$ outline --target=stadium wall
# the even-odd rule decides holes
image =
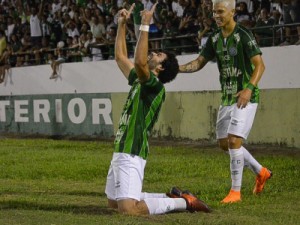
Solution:
[[[57,135],[87,137],[112,137],[117,129],[118,122],[129,88],[126,81],[113,60],[96,62],[80,63],[67,63],[61,65],[58,80],[49,80],[52,71],[50,65],[46,65],[17,68],[12,68],[5,80],[0,86],[0,130],[1,134],[33,135],[37,134],[53,136]],[[300,148],[300,65],[299,60],[300,46],[262,48],[263,56],[266,66],[266,71],[259,85],[262,90],[261,99],[253,128],[248,139],[248,143],[281,145]],[[217,67],[215,63],[210,63],[200,72],[189,74],[179,74],[175,81],[166,85],[167,97],[158,122],[155,127],[152,136],[158,138],[181,139],[205,141],[215,143],[215,123],[220,100],[220,90]],[[196,59],[197,55],[178,56],[180,64]]]

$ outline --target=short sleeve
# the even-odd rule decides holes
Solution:
[[[262,54],[262,53],[252,33],[253,32],[248,31],[243,37],[242,43],[244,48],[244,52],[245,52],[248,58],[251,58],[256,55]]]
[[[212,36],[213,35],[210,35],[207,40],[207,41],[203,47],[200,53],[200,55],[204,57],[207,61],[209,61],[215,58],[215,52],[213,47]]]
[[[129,74],[128,79],[128,83],[131,87],[132,86],[134,82],[137,78],[137,76],[136,72],[134,68],[132,68]]]

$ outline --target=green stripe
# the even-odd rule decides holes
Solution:
[[[144,129],[143,134],[144,140],[143,138],[143,143],[141,155],[147,157],[149,152],[148,147],[148,136],[147,131],[151,129],[156,121],[157,121],[158,115],[160,111],[159,109],[161,106],[162,101],[163,103],[163,98],[165,91],[163,88],[160,92],[152,102],[150,109],[147,114],[145,118],[145,121],[146,129]],[[157,112],[156,114],[154,113]]]

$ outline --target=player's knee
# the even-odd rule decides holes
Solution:
[[[220,148],[225,151],[228,151],[228,140],[227,139],[225,140],[220,140],[218,141],[219,145]]]
[[[118,209],[118,205],[117,201],[109,199],[108,200],[108,208]]]
[[[234,149],[240,148],[242,143],[241,138],[234,136],[230,136],[228,140],[228,142],[229,148]]]
[[[227,151],[228,151],[228,144],[220,143],[219,141],[219,146],[222,150]]]
[[[120,214],[133,215],[133,216],[135,215],[139,215],[138,211],[136,207],[137,206],[124,205],[120,206],[119,204],[118,211]]]

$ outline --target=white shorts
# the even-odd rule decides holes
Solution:
[[[248,103],[246,107],[242,109],[241,108],[237,108],[236,104],[234,104],[230,106],[220,106],[219,109],[216,127],[216,133],[217,139],[220,139],[227,138],[229,133],[230,134],[231,134],[247,139],[248,136],[252,127],[256,112],[258,104],[256,103]]]
[[[144,176],[144,169],[146,164],[146,160],[138,156],[125,153],[113,153],[113,156],[107,177],[107,181],[105,191],[107,198],[111,200],[115,200],[128,199],[128,198],[133,199],[140,201],[141,191],[142,193],[142,187]]]

